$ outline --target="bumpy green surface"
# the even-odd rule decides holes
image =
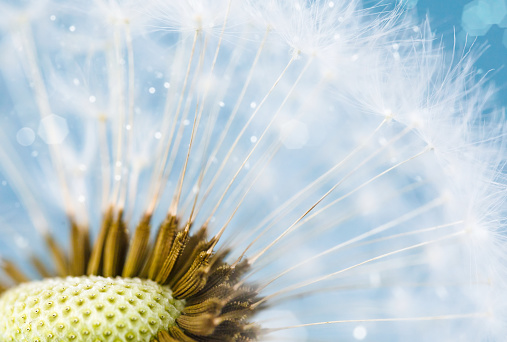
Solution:
[[[5,292],[0,298],[0,341],[32,342],[53,341],[93,341],[116,342],[131,341],[149,341],[161,330],[165,330],[174,324],[184,307],[184,302],[173,299],[170,289],[148,280],[89,276],[83,277],[54,278],[22,284]]]

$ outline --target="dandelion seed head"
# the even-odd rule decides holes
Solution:
[[[75,277],[68,277],[62,283],[55,280],[49,280],[26,284],[7,293],[2,297],[1,310],[7,315],[12,315],[30,320],[21,321],[12,326],[6,334],[12,336],[16,335],[15,329],[22,330],[25,338],[33,340],[46,338],[50,334],[57,338],[70,341],[78,339],[101,338],[111,336],[119,337],[124,341],[135,340],[146,340],[147,336],[155,336],[162,327],[174,324],[175,320],[180,314],[184,306],[182,302],[174,299],[168,289],[149,281],[117,279],[108,279],[100,277],[93,277],[86,279]],[[29,305],[23,306],[15,305],[24,297],[23,301]],[[93,330],[86,322],[92,322]]]
[[[356,1],[205,1],[120,1],[62,4],[49,0],[28,4],[1,3],[0,78],[5,94],[0,103],[4,117],[0,126],[0,171],[2,176],[0,250],[2,257],[1,291],[5,294],[22,288],[83,277],[85,283],[98,276],[123,282],[138,278],[168,287],[175,299],[185,301],[174,326],[165,323],[148,337],[163,341],[183,335],[194,340],[234,340],[229,331],[244,339],[361,340],[500,340],[505,327],[505,311],[500,299],[505,289],[505,126],[502,114],[494,105],[493,90],[475,78],[473,52],[464,52],[450,65],[428,22],[418,25],[399,8],[380,10]],[[105,318],[83,328],[117,337]],[[70,321],[57,321],[50,332],[54,339]],[[96,304],[105,309],[107,297]]]

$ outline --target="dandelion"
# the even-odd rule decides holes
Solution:
[[[1,213],[0,340],[5,341],[219,341],[292,340],[458,341],[501,340],[506,333],[504,228],[506,223],[505,132],[501,111],[494,106],[493,91],[473,73],[473,51],[456,52],[449,59],[434,40],[428,23],[417,24],[399,8],[368,8],[355,1],[204,1],[44,1],[0,2],[1,125],[0,130]]]

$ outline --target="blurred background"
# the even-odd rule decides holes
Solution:
[[[487,79],[494,83],[498,90],[498,102],[507,107],[507,0],[396,0],[409,8],[413,9],[421,19],[429,16],[433,32],[442,37],[446,49],[451,50],[456,36],[456,49],[461,52],[473,43],[475,47],[474,51],[486,47],[476,63],[478,70],[478,77],[486,75]]]

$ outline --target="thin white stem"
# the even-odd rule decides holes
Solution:
[[[448,320],[467,319],[485,317],[489,316],[490,314],[486,312],[476,312],[474,313],[462,314],[429,316],[417,317],[386,318],[368,319],[342,320],[331,321],[327,321],[311,323],[275,328],[263,329],[264,332],[268,333],[283,330],[314,326],[331,324],[352,323],[382,322],[418,322],[427,321]]]
[[[263,255],[267,251],[271,248],[290,232],[294,230],[300,221],[308,215],[319,204],[343,183],[348,178],[389,145],[393,143],[402,137],[412,129],[408,127],[396,136],[387,144],[381,147],[367,157],[347,174],[321,197],[302,215],[274,240],[257,254],[249,260],[249,264],[251,265]],[[339,201],[376,179],[405,163],[417,157],[428,150],[427,148],[420,153],[390,168],[379,174],[347,194],[336,200]]]
[[[37,61],[36,50],[30,27],[22,27],[21,32],[21,39],[23,47],[23,53],[28,63],[28,69],[26,71],[33,83],[33,87],[38,108],[41,119],[45,118],[52,114],[48,96],[44,81]],[[76,217],[72,199],[60,151],[55,144],[48,144],[50,154],[62,192],[64,206],[68,216],[72,219]],[[50,136],[56,135],[55,129],[52,124],[45,127],[49,131],[46,133]]]
[[[113,105],[118,112],[118,118],[117,133],[114,169],[114,182],[111,202],[119,207],[120,211],[122,209],[119,205],[119,196],[122,183],[123,173],[123,169],[125,165],[124,156],[125,153],[124,148],[125,113],[125,91],[124,86],[125,72],[122,62],[122,47],[119,29],[115,27],[113,43],[114,51],[114,56],[111,62],[111,67],[114,74],[114,88],[117,93],[117,101]]]
[[[471,282],[467,280],[452,282],[405,282],[402,280],[391,280],[387,282],[383,281],[380,285],[375,285],[368,281],[364,282],[352,282],[338,286],[334,286],[323,288],[319,288],[318,292],[319,294],[327,292],[333,293],[349,291],[356,291],[376,289],[410,288],[431,288],[454,287],[460,287],[473,285],[490,287],[491,283],[486,279],[482,281]],[[316,294],[315,290],[309,289],[303,292],[300,292],[270,301],[270,306],[274,306],[294,300],[296,298],[298,299],[310,297]],[[372,274],[367,271],[361,274]]]
[[[210,77],[212,77],[214,72],[215,67],[217,62],[222,42],[230,11],[232,0],[229,0],[227,10],[224,20],[214,56],[209,73]],[[192,136],[191,140],[193,140],[194,131],[196,131],[203,113],[210,87],[210,83],[208,83],[205,88],[204,92],[202,96],[200,108],[196,114],[197,118],[197,123],[193,129]],[[205,139],[205,150],[208,143],[210,138],[213,124],[209,124],[206,130]],[[197,199],[199,192],[197,192],[194,201],[190,215],[189,219],[189,223],[192,223],[193,214],[195,210],[197,203]],[[200,189],[204,175],[203,169],[200,173],[198,180],[198,188]],[[186,159],[188,160],[189,154]]]
[[[135,79],[134,56],[130,27],[129,23],[125,23],[125,37],[128,60],[128,109],[127,138],[127,154],[126,152],[127,164],[125,167],[131,168],[131,161],[133,140],[134,124],[135,90]],[[120,193],[119,207],[124,207],[126,202],[128,182],[131,174],[131,172],[127,172],[126,176],[122,178],[122,185]],[[137,191],[134,187],[133,192]]]
[[[298,233],[298,237],[301,241],[301,243],[305,243],[306,239],[310,238],[315,237],[317,233],[321,233],[326,231],[330,229],[335,229],[342,224],[359,215],[366,215],[369,213],[373,212],[373,209],[378,209],[378,206],[375,206],[366,211],[357,207],[353,210],[349,209],[345,209],[345,213],[341,213],[338,221],[334,221],[330,222],[326,225],[319,223],[318,230],[313,229],[306,234],[310,236],[305,237]],[[379,198],[378,203],[380,205],[388,202],[392,199],[414,190],[423,184],[421,182],[418,182],[411,184],[388,196],[381,198]],[[313,219],[319,217],[315,212],[301,221],[300,225],[306,224]],[[291,246],[295,247],[295,243],[294,242],[290,243],[286,243],[286,245]],[[282,249],[277,247],[276,251],[280,250]]]
[[[174,59],[172,62],[171,75],[171,79],[175,79],[174,83],[170,84],[166,94],[166,99],[162,118],[163,118],[160,132],[163,132],[163,136],[157,145],[156,157],[161,157],[154,161],[155,166],[153,168],[150,184],[149,195],[153,194],[151,204],[147,207],[152,208],[147,211],[152,212],[157,202],[158,194],[155,193],[157,188],[161,185],[162,181],[157,179],[162,173],[167,162],[167,158],[176,130],[178,119],[178,115],[171,112],[177,93],[177,89],[184,91],[183,87],[173,84],[177,82],[177,76],[174,75],[180,71],[185,49],[184,40],[180,40]],[[188,78],[190,70],[187,65],[184,81]],[[190,64],[193,58],[193,54],[192,53],[188,62]],[[194,40],[193,51],[195,48],[196,39]]]
[[[109,204],[108,201],[110,193],[111,179],[110,174],[111,170],[110,166],[109,149],[109,145],[107,139],[107,118],[104,116],[100,116],[98,122],[98,126],[99,130],[98,134],[99,142],[99,151],[101,163],[102,192],[101,199],[102,210],[105,212]]]
[[[351,248],[363,246],[381,242],[395,239],[408,236],[420,234],[438,230],[446,228],[450,228],[465,222],[461,220],[453,222],[434,226],[420,229],[416,230],[392,235],[359,243],[349,245],[348,247]]]
[[[374,235],[385,231],[400,225],[400,224],[408,221],[436,207],[442,203],[441,199],[437,199],[421,207],[416,209],[371,230],[356,237],[330,248],[303,261],[295,265],[280,273],[274,278],[265,284],[262,288],[266,287],[278,279],[290,272],[306,264],[331,253],[345,248],[354,246],[354,244]],[[457,223],[455,223],[427,228],[423,230],[400,234],[393,236],[366,242],[367,243],[372,243],[388,239],[394,238],[398,236],[403,236],[411,234],[415,234],[440,228],[444,228]]]
[[[176,215],[182,191],[184,181],[192,147],[196,132],[198,128],[202,111],[200,111],[201,106],[199,97],[197,100],[192,128],[189,145],[187,149],[187,153],[185,161],[182,172],[181,172],[173,200],[170,206],[168,213],[172,216]],[[206,41],[205,39],[203,50],[202,48],[201,52],[198,65],[194,76],[194,81],[200,78],[200,76],[204,60],[206,48]],[[166,182],[169,176],[169,172],[164,175],[164,183]],[[179,141],[175,146],[175,151],[179,151]],[[181,128],[179,133],[183,133],[183,122],[180,128]],[[190,108],[190,101],[187,100],[188,108]],[[172,159],[170,164],[172,169],[172,163],[174,160]],[[185,112],[187,112],[187,105],[185,108]],[[192,82],[192,87],[193,89],[194,82]],[[176,156],[176,153],[173,153],[174,157]]]
[[[152,190],[153,194],[152,199],[147,208],[146,212],[150,214],[153,212],[157,204],[162,191],[163,185],[162,179],[163,177],[164,171],[171,149],[172,137],[174,133],[174,128],[166,142],[166,146],[159,163],[158,167],[155,167],[152,179]],[[178,118],[185,95],[187,85],[191,70],[193,58],[194,57],[199,31],[196,30],[194,35],[191,52],[188,63],[180,95],[176,109],[174,113],[174,123],[173,128],[176,127],[177,118]],[[158,178],[157,182],[154,178]]]
[[[261,170],[258,171],[256,177],[252,180],[250,184],[239,201],[237,201],[237,205],[227,221],[216,235],[215,234],[216,241],[212,248],[214,247],[235,215],[237,211],[252,188],[256,183],[258,179],[263,173],[264,169],[269,163],[272,159],[278,150],[279,145],[273,145],[270,152],[268,152],[263,155],[267,156],[267,160],[264,162],[260,162],[262,166]],[[233,267],[237,264],[235,263],[231,266]]]
[[[349,159],[366,146],[386,122],[388,120],[384,119],[376,128],[369,137],[364,140],[361,144],[356,147],[346,156],[339,162],[327,171],[305,187],[270,214],[255,227],[252,231],[254,233],[261,229],[266,224],[271,221],[271,223],[254,239],[250,243],[245,249],[242,254],[243,257],[249,249],[267,232],[280,220],[284,217],[283,212],[287,210],[290,210],[295,206],[301,202],[297,200],[301,200],[305,198],[304,194],[305,194],[310,190],[317,187],[322,183],[334,172],[344,165]]]
[[[245,124],[233,143],[221,164],[212,181],[211,180],[211,184],[215,184],[214,183],[225,166],[242,136],[248,127],[271,94],[285,74],[294,61],[293,57],[287,64],[283,70],[273,84],[269,90],[255,110],[249,118],[246,124]],[[207,197],[207,194],[203,195]]]
[[[254,112],[249,119],[243,128],[231,147],[220,168],[217,174],[221,172],[221,170],[231,155],[237,144],[251,122],[260,109],[267,99],[273,90],[279,82],[292,63],[294,58],[289,61],[289,62],[284,70],[280,75]],[[211,219],[215,214],[232,185],[248,160],[256,148],[259,144],[261,139],[259,139],[242,163],[226,187],[217,203],[211,212],[205,224],[208,224]],[[273,118],[266,129],[263,133],[261,137],[263,137],[269,127],[273,123],[275,118]],[[284,99],[283,103],[285,103],[290,95],[294,88],[294,86]],[[307,64],[297,79],[299,80],[306,69],[310,65]],[[215,174],[215,179],[217,176]]]
[[[257,51],[256,55],[252,64],[248,75],[245,81],[242,89],[234,107],[222,132],[213,151],[210,155],[208,162],[204,170],[205,175],[207,173],[212,163],[224,141],[235,118],[239,110],[241,104],[254,74],[255,68],[258,62],[262,51],[265,45],[269,31],[268,29]],[[218,178],[220,174],[222,169],[217,172],[207,188],[201,201],[201,205],[205,201]]]
[[[4,140],[0,146],[0,158],[2,161],[2,168],[9,177],[10,184],[13,189],[18,195],[18,197],[23,204],[31,220],[33,225],[42,236],[46,236],[49,235],[49,226],[48,219],[45,214],[45,211],[41,208],[32,191],[33,187],[29,187],[29,181],[31,178],[27,176],[23,168],[19,168],[15,165],[23,165],[22,161],[17,158],[17,154],[13,152],[14,150],[7,140]],[[5,136],[4,132],[0,129],[0,135]]]
[[[430,150],[429,148],[424,148],[421,152],[387,169],[366,181],[349,192],[338,198],[334,200],[330,203],[325,206],[314,212],[304,220],[301,222],[304,223],[320,215],[325,211],[347,198],[369,184],[388,173],[401,166],[422,155]]]
[[[379,255],[338,271],[331,273],[309,281],[299,283],[292,286],[287,287],[270,295],[264,297],[254,304],[253,305],[254,308],[266,301],[285,293],[309,286],[323,281],[354,269],[369,263],[394,255],[411,250],[432,244],[438,243],[449,239],[457,237],[465,233],[465,229],[439,238],[419,243],[393,251]]]
[[[291,252],[299,247],[297,245],[304,245],[313,238],[316,238],[317,234],[324,232],[332,228],[336,231],[336,229],[353,218],[358,216],[360,214],[366,214],[366,212],[358,209],[351,211],[346,209],[345,212],[340,214],[338,221],[333,221],[324,226],[320,222],[317,228],[306,231],[306,234],[298,234],[293,237],[297,237],[297,241],[288,241],[274,250],[272,250],[268,259],[275,260],[281,257],[286,253]],[[423,183],[418,181],[417,183],[411,184],[401,189],[397,192],[386,197],[379,199],[379,203],[385,203],[396,197],[416,189]],[[385,238],[381,238],[376,240],[372,240],[367,242],[352,244],[347,247],[348,248],[364,245],[383,240]],[[443,228],[457,224],[462,223],[462,221],[458,221],[450,224],[432,227],[426,229],[429,231],[433,229]],[[418,232],[422,233],[423,230],[418,231],[398,234],[399,236],[415,234]],[[315,217],[315,214],[304,219],[301,224],[307,223],[311,218]],[[256,273],[260,268],[256,268],[245,278],[247,278]],[[386,240],[392,238],[387,236]],[[251,240],[250,239],[244,240],[246,241]],[[242,253],[241,259],[244,255]]]

